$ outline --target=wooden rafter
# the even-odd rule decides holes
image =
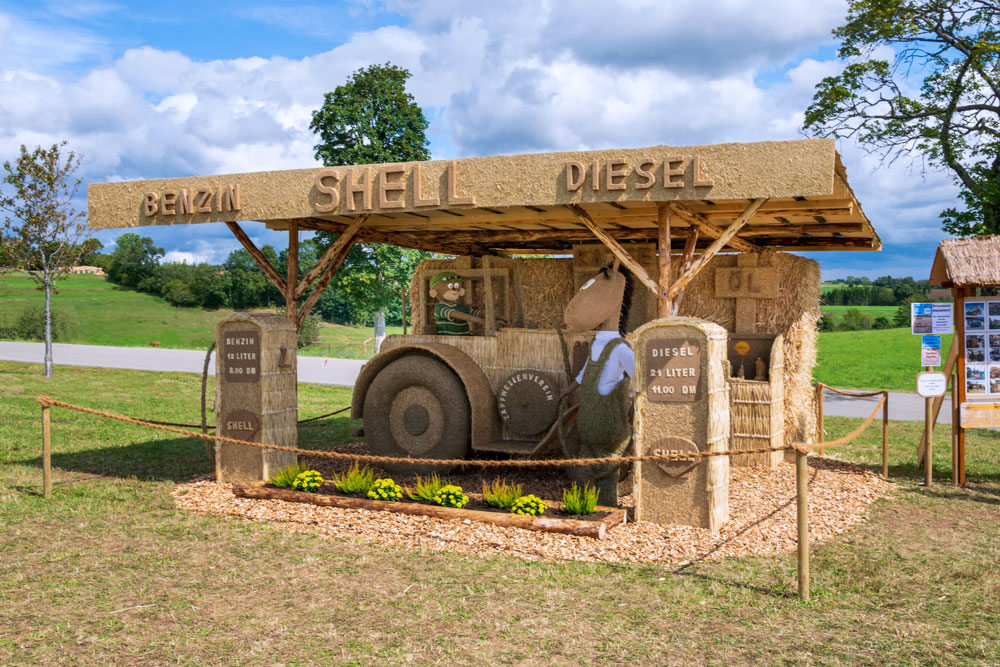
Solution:
[[[251,256],[261,267],[265,274],[271,281],[279,291],[283,295],[287,293],[287,288],[285,280],[283,280],[277,271],[236,222],[225,222],[235,236],[241,243]]]
[[[744,226],[747,222],[767,200],[766,198],[759,198],[754,200],[704,252],[684,271],[672,285],[666,297],[672,301],[700,271]]]
[[[329,260],[327,268],[315,285],[298,312],[296,319],[297,326],[300,326],[314,306],[333,277],[357,239],[359,223],[352,233],[341,233],[334,245],[339,247]]]
[[[570,204],[568,206],[591,232],[632,272],[634,276],[659,298],[663,296],[663,291],[658,282],[654,280],[638,262],[612,237],[603,229],[597,225],[586,211],[578,205]]]
[[[712,238],[720,238],[725,232],[725,230],[711,222],[704,216],[678,203],[671,203],[669,206],[672,211],[691,225],[698,228],[701,233]],[[745,252],[760,251],[760,247],[748,241],[733,237],[729,240],[728,245],[736,250]]]
[[[338,238],[326,251],[320,259],[305,275],[296,287],[294,296],[295,300],[301,298],[311,284],[326,271],[342,250],[342,245],[353,241],[358,231],[368,218],[368,215],[361,215],[352,222],[341,234]]]
[[[689,229],[685,243],[681,260],[681,264],[679,274],[683,275],[689,268],[693,260],[694,251],[695,251],[699,234],[698,228],[692,226]],[[674,314],[679,313],[684,294],[684,289],[681,289],[673,299],[673,310]]]

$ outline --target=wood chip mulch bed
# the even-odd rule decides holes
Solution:
[[[178,507],[199,513],[240,516],[251,520],[277,522],[290,529],[396,547],[447,551],[478,555],[507,554],[530,560],[575,560],[593,562],[661,562],[680,565],[699,560],[714,560],[732,556],[773,555],[796,548],[795,465],[783,462],[775,471],[732,466],[730,488],[730,521],[717,536],[706,529],[683,526],[662,526],[645,521],[611,528],[603,540],[496,526],[467,520],[458,521],[359,509],[344,509],[273,500],[235,498],[230,485],[204,480],[178,485],[173,492]],[[868,470],[832,459],[809,457],[809,509],[811,541],[823,541],[865,520],[871,502],[892,494],[897,487]],[[534,493],[546,499],[559,498],[558,489],[568,485],[559,472],[532,470],[510,471],[506,478],[524,484],[524,493]],[[494,476],[476,471],[448,475],[468,491],[477,491],[480,479]],[[630,505],[631,498],[625,497],[621,505]],[[409,483],[409,479],[395,478],[398,483]]]

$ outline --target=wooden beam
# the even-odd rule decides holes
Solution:
[[[684,246],[679,274],[682,274],[688,270],[693,260],[693,256],[697,243],[699,234],[698,228],[693,226],[689,228],[687,239]],[[673,310],[674,314],[679,313],[685,290],[681,289],[673,299]]]
[[[671,203],[669,208],[682,219],[686,221],[691,225],[698,228],[701,233],[712,238],[720,238],[725,234],[725,230],[710,222],[702,215],[691,210],[684,206],[677,203]],[[751,242],[736,238],[731,238],[728,244],[736,250],[746,252],[759,251],[761,248]]]
[[[326,269],[339,253],[341,249],[341,239],[348,238],[354,238],[359,229],[365,222],[370,217],[366,214],[358,217],[342,232],[340,237],[329,247],[320,259],[306,274],[298,284],[295,290],[295,300],[299,299],[305,293],[308,288]]]
[[[262,269],[281,294],[285,294],[287,290],[286,284],[277,271],[236,222],[225,222],[231,231]]]
[[[667,298],[673,299],[700,271],[735,235],[757,211],[767,198],[759,198],[754,200],[706,250],[685,271],[672,286]]]
[[[657,203],[657,222],[658,232],[657,239],[659,282],[660,290],[658,297],[658,317],[669,317],[674,314],[673,301],[666,298],[670,285],[671,275],[671,214],[668,206],[664,203]]]
[[[288,232],[289,237],[287,255],[287,268],[286,289],[284,293],[286,304],[286,316],[294,322],[300,324],[297,317],[296,292],[296,287],[298,280],[299,238],[299,233],[298,226],[294,223],[289,225]]]
[[[301,307],[296,318],[299,326],[313,308],[346,257],[357,237],[358,232],[356,228],[353,234],[342,233],[335,243],[339,245],[338,251],[331,259],[326,270],[317,282]]]
[[[643,267],[606,231],[597,225],[586,211],[578,205],[571,204],[567,205],[577,216],[580,220],[631,272],[641,282],[659,298],[664,294],[658,283],[652,279]]]

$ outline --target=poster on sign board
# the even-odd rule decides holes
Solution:
[[[941,364],[941,335],[923,335],[921,341],[921,366],[937,366]]]
[[[965,349],[964,356],[966,364],[965,375],[966,393],[974,399],[1000,396],[1000,297],[975,297],[964,302],[961,310],[966,333],[964,337]]]
[[[952,334],[954,329],[953,304],[949,303],[912,303],[911,308],[911,334]]]

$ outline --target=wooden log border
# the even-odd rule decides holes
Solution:
[[[598,520],[585,520],[543,516],[530,517],[509,513],[444,507],[412,502],[393,502],[354,497],[303,492],[287,489],[261,486],[233,485],[233,492],[237,497],[276,500],[314,504],[318,506],[393,512],[412,515],[420,515],[449,520],[471,520],[509,527],[603,539],[609,529],[626,523],[626,510],[620,508],[598,507],[596,511],[605,512],[606,516]],[[563,504],[553,501],[545,501],[549,508],[559,510]],[[482,501],[482,495],[469,493],[469,498]]]

